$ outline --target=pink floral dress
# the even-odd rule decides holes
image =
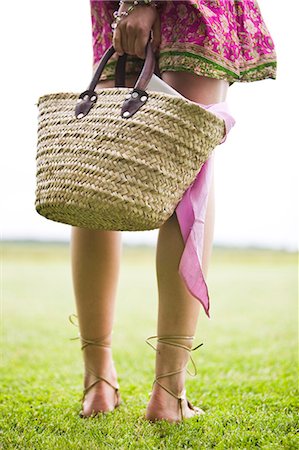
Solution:
[[[253,0],[188,0],[184,1],[160,1],[161,35],[162,39],[158,56],[160,72],[167,71],[188,71],[193,73],[218,79],[224,79],[232,83],[236,81],[247,82],[269,78],[276,78],[276,55],[273,42],[262,16],[257,1]],[[118,2],[114,1],[91,0],[91,9],[94,64],[98,62],[104,52],[112,43],[112,35],[111,24],[113,20],[113,11],[118,9]],[[127,73],[135,73],[141,70],[141,60],[129,55]],[[114,74],[116,55],[107,66],[101,79],[112,79]]]
[[[276,56],[273,42],[263,19],[256,0],[181,0],[159,2],[159,10],[161,21],[161,42],[157,56],[160,72],[169,71],[191,72],[198,75],[227,80],[231,84],[235,82],[250,82],[269,78],[276,79]],[[184,248],[180,261],[178,271],[189,292],[200,301],[208,318],[210,305],[207,285],[202,272],[204,229],[208,198],[212,177],[214,152],[198,173],[196,178],[186,191],[175,210],[184,243]],[[113,11],[118,10],[118,1],[91,0],[91,11],[93,46],[93,63],[95,67],[105,51],[112,43],[112,33]],[[228,111],[227,104],[225,102],[212,105],[201,105],[225,120],[227,134],[235,122]],[[128,74],[140,73],[143,61],[128,54],[126,70]],[[102,73],[101,80],[114,78],[115,66],[118,57],[115,53]]]

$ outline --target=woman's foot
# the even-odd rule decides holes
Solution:
[[[85,389],[97,380],[96,376],[105,378],[113,387],[103,380],[98,381],[95,385],[88,390],[85,395],[82,404],[82,409],[80,413],[80,417],[88,417],[93,416],[100,412],[107,413],[114,410],[120,403],[119,393],[114,387],[118,388],[117,375],[113,360],[112,359],[111,348],[107,348],[90,346],[90,347],[84,349],[85,364],[84,389]],[[93,363],[95,356],[97,356],[97,360]]]
[[[148,420],[153,422],[157,420],[165,419],[169,422],[182,422],[182,417],[181,410],[179,404],[179,400],[167,392],[156,383],[155,383],[152,391],[150,400],[147,406],[145,417]],[[198,408],[192,409],[188,406],[188,402],[186,398],[182,402],[182,408],[184,420],[190,418],[196,415],[202,414],[205,412]]]
[[[151,392],[151,397],[146,409],[145,418],[150,421],[153,421],[165,419],[169,422],[180,422],[184,419],[205,413],[199,408],[194,406],[187,400],[185,387],[186,367],[189,356],[185,349],[179,347],[177,343],[164,341],[157,344],[156,370],[157,376]],[[187,348],[190,348],[190,341],[187,340],[183,343],[181,339],[180,345],[185,344]],[[181,394],[182,401],[175,397]]]

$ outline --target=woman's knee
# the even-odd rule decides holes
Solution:
[[[162,79],[188,99],[197,103],[208,104],[217,103],[225,100],[229,83],[225,80],[220,80],[208,77],[200,76],[190,72],[184,72],[166,71],[162,73]]]

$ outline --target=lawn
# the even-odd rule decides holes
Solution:
[[[75,312],[72,288],[68,246],[49,244],[2,244],[3,271],[1,337],[3,349],[1,353],[0,449],[72,449],[76,450],[125,449],[299,449],[298,429],[297,356],[297,258],[295,254],[262,250],[241,250],[215,249],[208,279],[211,301],[211,320],[201,311],[194,345],[203,341],[203,346],[192,354],[198,369],[197,378],[187,377],[187,396],[192,403],[203,408],[207,413],[178,424],[170,424],[164,421],[153,424],[143,418],[153,380],[155,352],[144,342],[147,337],[156,333],[157,295],[155,272],[155,251],[151,248],[124,248],[118,289],[116,317],[113,337],[114,358],[118,374],[123,403],[118,409],[107,415],[85,420],[78,416],[83,385],[80,343],[69,339],[76,336],[78,330],[68,322],[68,315]]]

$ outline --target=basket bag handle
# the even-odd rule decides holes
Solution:
[[[145,55],[146,55],[143,66],[133,89],[123,102],[120,114],[123,118],[128,118],[134,115],[146,102],[148,98],[148,94],[145,90],[154,72],[159,76],[160,76],[159,70],[156,61],[152,46],[150,39],[146,44]],[[90,110],[96,103],[98,95],[95,91],[95,88],[100,78],[106,64],[115,52],[114,46],[110,46],[104,53],[94,74],[88,89],[80,94],[75,110],[75,115],[77,119],[81,119],[88,114]],[[125,67],[127,58],[127,54],[125,53],[118,58],[115,73],[115,87],[125,87]]]

